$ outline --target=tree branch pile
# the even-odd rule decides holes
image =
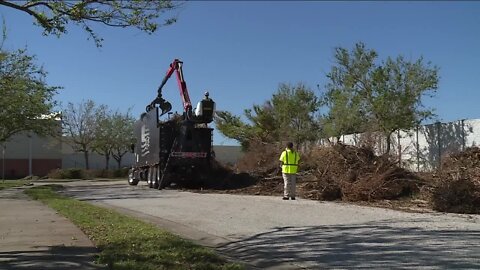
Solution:
[[[310,155],[306,157],[305,166],[312,168],[313,173],[302,177],[304,184],[303,189],[307,198],[323,200],[330,200],[341,199],[347,201],[371,201],[385,199],[396,199],[410,195],[419,191],[420,186],[423,184],[414,173],[400,167],[387,156],[376,156],[372,150],[368,148],[362,148],[341,144],[337,144],[330,147],[320,147],[312,151]]]
[[[460,213],[480,213],[480,148],[476,147],[471,147],[462,152],[450,155],[443,160],[442,165],[439,171],[435,176],[436,180],[435,186],[432,191],[431,200],[433,208],[438,211]]]
[[[414,173],[399,167],[386,156],[376,156],[369,148],[361,148],[340,144],[329,147],[317,147],[302,155],[298,180],[298,192],[301,197],[320,200],[371,201],[385,199],[397,199],[418,192],[423,183]],[[277,195],[283,192],[283,183],[278,159],[281,146],[258,143],[252,149],[253,151],[247,152],[238,164],[238,170],[254,175],[259,179],[254,185],[238,191],[242,193],[268,195]]]
[[[444,212],[467,213],[480,213],[480,147],[468,148],[463,152],[451,155],[445,158],[439,171],[431,173],[416,174],[405,169],[398,167],[396,162],[387,156],[377,156],[370,148],[357,147],[341,144],[337,144],[329,147],[321,146],[310,149],[308,153],[303,153],[297,183],[297,192],[300,197],[317,200],[365,201],[371,202],[383,200],[396,200],[409,197],[414,194],[421,196],[426,195],[425,200],[430,202],[433,209]],[[279,153],[282,149],[281,145],[257,142],[244,156],[237,166],[236,170],[242,173],[234,173],[232,169],[221,167],[217,168],[215,180],[216,185],[208,187],[213,190],[222,190],[228,193],[234,193],[258,195],[276,195],[281,196],[283,192],[283,182],[278,161]]]

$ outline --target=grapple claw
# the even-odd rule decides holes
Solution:
[[[159,103],[159,108],[161,109],[161,113],[160,117],[161,116],[171,111],[172,110],[172,106],[170,102],[166,101],[163,99],[161,99]]]

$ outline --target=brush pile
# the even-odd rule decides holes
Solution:
[[[435,187],[432,191],[431,200],[433,209],[444,212],[465,213],[480,213],[480,148],[476,147],[471,147],[462,152],[456,153],[444,158],[440,169],[435,175],[436,180]]]
[[[421,183],[414,173],[399,167],[386,156],[376,156],[372,150],[367,148],[362,148],[341,144],[337,144],[329,147],[317,146],[302,157],[297,187],[300,197],[320,200],[371,201],[385,199],[395,199],[410,195],[418,191]],[[241,189],[239,192],[243,193],[265,195],[274,195],[281,194],[283,190],[283,182],[278,159],[282,148],[276,145],[261,144],[254,147],[255,151],[247,152],[238,165],[238,169],[253,175],[258,179],[255,185]]]

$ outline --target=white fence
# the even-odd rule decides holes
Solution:
[[[442,123],[438,122],[430,125],[420,126],[412,130],[406,131],[399,131],[392,135],[391,140],[392,141],[390,154],[398,156],[402,166],[414,171],[430,171],[439,167],[442,161],[442,158],[449,154],[461,151],[468,147],[476,146],[480,146],[480,119],[472,119],[470,120],[462,120],[446,123]],[[346,144],[360,146],[365,144],[370,141],[377,153],[384,153],[386,146],[385,138],[377,134],[351,134],[342,136],[339,140]]]

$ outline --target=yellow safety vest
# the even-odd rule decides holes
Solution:
[[[283,162],[282,169],[282,173],[286,173],[291,174],[297,173],[298,169],[298,164],[300,159],[300,155],[296,152],[289,149],[284,150],[281,155],[279,160]]]

